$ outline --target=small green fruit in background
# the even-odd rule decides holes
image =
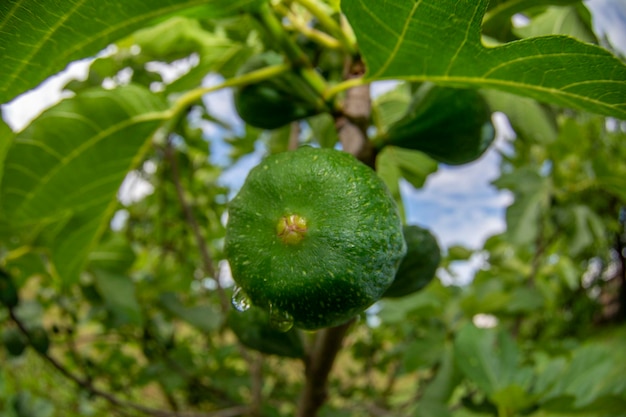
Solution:
[[[477,90],[442,87],[431,84],[424,84],[417,90],[410,107],[405,116],[392,125],[382,139],[382,143],[421,151],[440,162],[451,165],[458,165],[471,162],[479,158],[488,148],[495,138],[495,130],[491,122],[491,111],[484,97]]]
[[[428,230],[415,225],[408,225],[403,228],[404,235],[407,245],[407,252],[399,267],[394,280],[391,285],[384,294],[383,297],[394,298],[405,296],[418,291],[425,287],[434,278],[441,259],[441,253],[440,248],[436,239]]]
[[[4,270],[0,269],[0,304],[4,305],[9,308],[13,308],[16,307],[19,301],[17,289],[10,275]]]
[[[379,299],[391,283],[406,249],[398,208],[384,184],[374,171],[347,153],[335,150],[305,147],[298,150],[269,156],[251,171],[239,193],[230,203],[225,248],[234,280],[253,304],[268,311],[273,322],[291,322],[298,327],[311,330],[341,324],[358,314]]]
[[[34,349],[38,352],[42,354],[46,354],[49,348],[50,342],[47,332],[42,326],[36,326],[29,330],[30,343]]]
[[[2,342],[4,346],[10,355],[16,357],[21,355],[24,351],[27,346],[27,340],[24,334],[18,329],[14,327],[8,327],[3,330],[2,335]]]
[[[294,328],[286,332],[280,331],[270,324],[270,315],[264,310],[257,307],[251,307],[245,311],[240,311],[233,309],[229,312],[228,319],[228,324],[243,345],[263,353],[293,358],[302,358],[305,352],[303,344],[299,334]]]
[[[287,72],[276,77],[256,83],[237,88],[234,93],[234,102],[237,112],[243,121],[252,126],[264,129],[275,129],[283,126],[293,121],[302,119],[320,113],[325,107],[325,103],[296,72]],[[282,58],[272,52],[254,56],[241,68],[240,75],[272,65],[281,64]]]

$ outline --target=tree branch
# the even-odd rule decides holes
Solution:
[[[310,355],[306,363],[305,372],[306,377],[305,386],[300,398],[297,417],[314,417],[319,409],[327,399],[327,387],[328,377],[333,366],[335,359],[343,344],[344,337],[355,319],[353,319],[345,323],[335,327],[324,329],[318,332]]]
[[[367,135],[367,129],[369,125],[371,113],[371,107],[370,88],[369,84],[361,84],[351,88],[346,91],[346,96],[343,105],[342,114],[336,117],[335,123],[343,150],[355,156],[362,162],[374,169],[375,165],[376,153],[374,147],[369,139]],[[354,61],[350,61],[346,66],[345,77],[348,80],[353,80],[360,79],[365,72],[365,67],[361,60],[359,59]]]
[[[85,380],[74,374],[55,358],[46,352],[35,351],[37,354],[56,369],[64,376],[78,386],[91,394],[104,399],[112,405],[120,408],[133,409],[142,413],[155,417],[234,417],[248,414],[249,410],[249,406],[237,406],[207,413],[180,412],[163,410],[152,408],[128,401],[123,400],[108,392],[100,389],[94,386],[91,380]],[[10,308],[9,313],[10,317],[31,344],[32,344],[30,333],[22,321],[15,313],[14,309]]]
[[[230,308],[230,302],[221,284],[211,256],[209,250],[191,206],[187,201],[184,194],[184,190],[180,180],[180,174],[173,147],[168,139],[165,149],[165,158],[168,161],[172,171],[172,181],[175,187],[178,199],[185,215],[186,220],[193,232],[202,260],[203,269],[206,274],[213,277],[217,284],[216,288],[220,301],[222,313],[227,314]],[[255,358],[248,354],[244,346],[237,339],[237,347],[242,358],[246,361],[251,372],[252,397],[253,401],[246,409],[246,413],[254,417],[259,414],[262,401],[262,392],[263,376],[260,368],[261,364],[255,362]]]
[[[216,281],[216,288],[220,301],[222,312],[226,313],[229,308],[229,301],[217,275],[216,270],[205,239],[202,235],[201,230],[192,208],[185,196],[183,188],[180,179],[180,174],[173,147],[171,141],[168,140],[165,146],[164,153],[166,159],[170,165],[172,181],[174,185],[179,202],[183,210],[184,216],[194,235],[198,249],[200,253],[204,272]]]

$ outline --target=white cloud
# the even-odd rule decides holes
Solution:
[[[203,100],[210,113],[215,117],[231,125],[234,129],[243,128],[243,123],[235,110],[233,98],[233,91],[229,88],[225,88],[203,96]],[[203,86],[206,87],[214,86],[220,84],[225,80],[219,74],[208,74],[203,81]]]
[[[121,203],[125,205],[129,205],[142,199],[154,191],[154,187],[151,183],[144,179],[135,171],[130,171],[125,178],[118,191],[118,198]]]
[[[593,20],[594,28],[601,36],[606,35],[609,39],[612,45],[626,55],[626,1],[622,0],[589,0],[584,3],[591,10]]]

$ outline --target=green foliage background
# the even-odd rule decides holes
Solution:
[[[626,169],[626,67],[623,59],[595,38],[589,12],[580,1],[490,0],[410,0],[156,1],[8,1],[0,3],[0,102],[6,103],[77,60],[92,57],[88,78],[64,86],[69,96],[17,132],[0,122],[0,265],[19,292],[19,305],[0,308],[0,415],[9,417],[73,415],[234,416],[318,415],[323,416],[589,416],[616,417],[626,415],[625,313]],[[500,177],[493,183],[516,197],[506,213],[507,231],[490,238],[478,252],[458,246],[445,249],[439,275],[452,275],[454,265],[476,255],[485,259],[468,286],[445,285],[437,278],[415,295],[379,301],[376,312],[363,313],[348,330],[328,381],[328,397],[317,412],[306,414],[297,399],[311,380],[310,370],[326,331],[279,334],[257,330],[257,315],[234,325],[223,245],[227,204],[234,191],[223,186],[223,173],[258,148],[273,154],[304,144],[334,148],[343,138],[334,123],[345,114],[346,92],[385,78],[399,81],[397,87],[372,101],[371,116],[360,122],[375,144],[417,103],[420,84],[479,89],[493,110],[506,115],[517,136],[502,157]],[[285,76],[298,77],[326,107],[322,113],[271,131],[230,125],[201,99],[207,93]],[[420,189],[439,163],[420,151],[380,144],[372,163],[402,208],[400,180]],[[154,192],[137,201],[121,202],[117,190],[129,172],[152,185]],[[270,51],[283,59],[277,64],[243,76],[238,70],[251,57]],[[154,63],[189,63],[187,72],[171,81],[155,70]],[[216,161],[210,143],[223,139],[232,150],[227,161]],[[344,63],[362,59],[366,69],[362,77],[346,77]],[[525,13],[530,23],[521,29],[510,24],[514,13]],[[20,356],[9,352],[16,333],[27,348]],[[202,84],[207,74],[219,75],[224,83],[209,88]],[[221,137],[210,137],[201,127],[213,125]],[[125,219],[121,227],[110,227],[113,216]]]

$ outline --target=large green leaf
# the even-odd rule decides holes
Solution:
[[[567,107],[575,108],[626,119],[626,65],[602,48],[564,36],[546,36],[521,40],[490,48],[481,44],[481,23],[489,0],[393,0],[387,1],[343,0],[342,7],[354,30],[368,69],[365,79],[405,79],[417,81],[428,80],[440,84],[498,89]]]
[[[103,222],[105,214],[126,174],[136,163],[153,133],[168,115],[164,101],[146,89],[134,85],[113,90],[95,89],[85,91],[70,99],[65,100],[45,112],[28,127],[17,135],[6,156],[4,177],[0,189],[0,208],[3,217],[9,220],[12,227],[45,227],[44,245],[49,245],[53,264],[61,277],[66,281],[74,280]]]
[[[94,55],[114,41],[162,17],[194,7],[199,8],[195,11],[205,17],[221,17],[230,15],[254,6],[266,0],[153,0],[149,1],[137,0],[68,0],[60,2],[41,0],[24,1],[20,0],[5,0],[0,3],[0,54],[3,58],[0,62],[0,103],[6,102],[28,89],[33,88],[47,77],[63,69],[69,62]]]
[[[14,134],[10,127],[6,123],[5,121],[0,118],[0,181],[2,180],[4,164],[4,160],[6,153],[14,135]]]

